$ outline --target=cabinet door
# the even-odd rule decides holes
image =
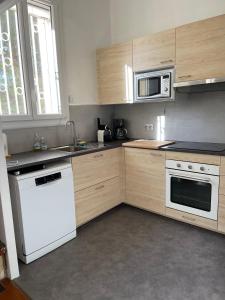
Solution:
[[[225,233],[225,195],[220,195],[219,198],[219,203],[218,220],[218,231]]]
[[[148,210],[164,214],[165,212],[165,152],[147,150],[131,148],[126,148],[125,151],[126,177],[126,203]]]
[[[76,211],[77,227],[85,223],[112,208],[120,204],[121,203],[120,186],[120,179],[121,178],[117,177],[112,179],[77,192],[75,195]]]
[[[74,179],[75,191],[78,191],[96,184],[112,178],[121,175],[120,169],[121,167],[121,148],[116,148],[118,149],[113,149],[75,157],[72,159]]]
[[[170,66],[175,64],[175,29],[171,29],[163,32],[161,32],[144,37],[133,40],[133,65],[134,71],[148,70],[161,67]]]
[[[132,102],[133,96],[133,85],[132,62],[132,42],[129,42],[121,44],[115,45],[111,47],[97,50],[97,67],[98,89],[98,99],[101,104],[112,104]]]
[[[193,23],[176,28],[176,81],[179,82],[193,80],[201,80],[211,78],[216,78],[225,77],[225,15],[224,15]]]

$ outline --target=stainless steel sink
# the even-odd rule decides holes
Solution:
[[[67,145],[69,146],[63,146],[51,149],[54,150],[58,150],[68,152],[75,152],[87,150],[87,148],[79,147],[71,146]]]

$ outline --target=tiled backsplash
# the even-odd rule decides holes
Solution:
[[[130,138],[147,138],[154,139],[164,135],[164,139],[191,141],[216,142],[225,143],[225,92],[210,92],[206,93],[184,94],[177,93],[175,102],[169,103],[148,103],[128,105],[117,105],[114,111],[115,117],[127,119],[127,127]],[[154,131],[145,131],[145,124],[154,124]],[[165,127],[163,131],[163,124],[165,121]]]
[[[148,103],[128,105],[102,106],[95,105],[75,106],[70,107],[70,119],[75,121],[78,137],[90,141],[96,140],[96,133],[97,127],[96,120],[99,116],[104,123],[109,123],[114,118],[125,118],[129,137],[134,138],[143,138],[156,139],[160,137],[172,140],[218,142],[225,143],[225,92],[212,92],[210,93],[205,93],[185,94],[177,93],[175,102],[169,103]],[[17,153],[31,150],[33,144],[35,131],[41,136],[45,137],[49,147],[53,147],[67,144],[72,142],[70,130],[65,128],[65,126],[57,126],[55,127],[31,128],[11,130],[6,131],[8,137],[9,153]],[[154,124],[154,130],[145,130],[145,124]]]
[[[22,129],[6,130],[5,133],[7,134],[9,151],[10,154],[18,153],[32,150],[32,148],[34,141],[34,136],[37,131],[40,137],[44,136],[49,147],[54,147],[67,144],[72,143],[71,132],[70,128],[65,128],[65,126],[53,126],[51,127],[29,128]],[[75,121],[77,132],[78,137],[84,139],[88,141],[95,141],[96,139],[97,124],[96,120],[99,116],[103,122],[109,123],[113,117],[113,106],[108,106],[89,105],[85,106],[72,106],[70,109],[70,119]]]

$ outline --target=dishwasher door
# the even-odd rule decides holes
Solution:
[[[18,181],[19,197],[20,197],[19,202],[21,218],[20,219],[21,232],[23,236],[23,249],[24,255],[28,255],[37,251],[62,238],[76,229],[75,218],[73,179],[72,168],[71,167],[63,169],[55,170],[50,173],[43,172],[43,174],[38,173],[38,177],[32,177],[23,179]]]

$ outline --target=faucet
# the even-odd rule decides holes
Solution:
[[[72,134],[73,142],[73,146],[76,147],[77,145],[77,138],[76,131],[75,122],[71,120],[67,121],[66,125],[65,125],[67,129],[68,127],[72,128],[72,132],[71,130]]]

